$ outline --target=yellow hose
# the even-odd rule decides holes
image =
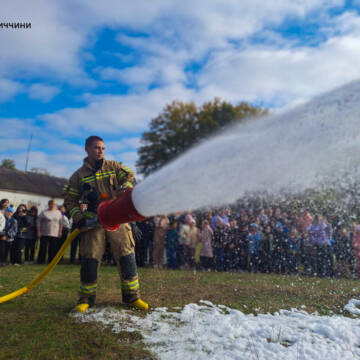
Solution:
[[[26,286],[20,289],[1,297],[0,298],[0,304],[8,301],[30,291],[34,287],[38,284],[50,273],[60,260],[64,254],[65,251],[68,246],[76,237],[81,232],[77,228],[68,235],[66,240],[61,247],[56,255],[53,259],[43,271],[33,280]]]

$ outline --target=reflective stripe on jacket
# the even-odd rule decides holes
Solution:
[[[65,196],[65,206],[70,215],[75,223],[79,222],[85,215],[81,213],[79,205],[80,201],[84,202],[88,204],[88,213],[96,213],[97,206],[101,201],[114,199],[119,189],[124,188],[133,187],[134,177],[133,171],[129,168],[116,161],[107,160],[103,160],[102,166],[97,170],[92,166],[87,158],[85,158],[83,166],[76,171],[70,178],[68,186],[64,188]]]

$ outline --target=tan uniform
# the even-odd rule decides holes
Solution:
[[[134,251],[135,244],[129,224],[122,224],[118,230],[112,232],[104,229],[100,225],[80,234],[80,254],[82,258],[80,277],[81,282],[79,291],[80,295],[79,303],[88,303],[92,306],[95,300],[97,284],[97,274],[105,249],[106,241],[109,241],[112,253],[116,262],[121,279],[123,301],[132,302],[140,298],[138,279]],[[91,218],[96,214],[99,203],[104,200],[113,200],[120,188],[133,187],[134,175],[132,171],[118,162],[105,160],[96,168],[85,157],[83,166],[72,175],[65,190],[65,206],[76,224],[85,217]],[[80,201],[88,203],[88,212],[81,213],[79,205]]]

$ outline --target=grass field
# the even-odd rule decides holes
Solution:
[[[37,287],[27,294],[6,303],[0,304],[0,359],[151,359],[156,358],[145,349],[139,333],[127,333],[115,334],[107,329],[102,329],[96,324],[78,324],[69,314],[76,303],[79,278],[79,267],[70,265],[58,265],[52,273]],[[321,315],[343,314],[343,308],[350,298],[360,298],[359,282],[352,280],[336,280],[261,274],[241,274],[139,269],[142,296],[153,307],[181,307],[189,303],[204,300],[238,309],[245,313],[272,313],[281,309],[302,308],[309,312],[317,311]],[[0,269],[0,297],[25,285],[45,267],[36,265],[25,265],[20,267],[10,266]],[[118,276],[115,267],[103,266],[100,273],[97,305],[122,308]]]

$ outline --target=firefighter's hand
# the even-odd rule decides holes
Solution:
[[[80,232],[84,232],[94,228],[95,227],[100,224],[99,223],[96,214],[94,217],[90,219],[88,218],[84,218],[79,221],[77,225],[78,229],[79,227]]]

